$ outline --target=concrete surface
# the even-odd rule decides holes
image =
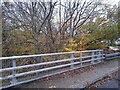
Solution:
[[[118,68],[118,60],[109,60],[111,61],[107,61],[103,63],[97,64],[95,68],[92,70],[81,73],[74,74],[74,76],[66,76],[62,78],[55,78],[51,80],[46,81],[44,80],[36,80],[36,81],[24,84],[21,85],[14,88],[84,88],[92,83],[93,83],[98,80],[111,73],[112,72],[116,71]]]

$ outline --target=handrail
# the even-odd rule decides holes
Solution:
[[[8,68],[0,69],[0,72],[12,70],[16,70],[26,68],[38,66],[52,64],[62,62],[70,61],[73,60],[80,59],[80,57],[76,58],[73,58],[65,59],[54,61],[46,62],[34,64],[27,65],[21,66],[17,66],[13,68],[14,67]],[[83,56],[85,57],[81,57],[84,58],[88,58],[93,56]],[[101,56],[103,54],[99,55],[93,55],[96,56]]]
[[[79,59],[81,58],[79,57],[77,58],[73,58],[65,59],[54,61],[46,62],[34,64],[27,65],[21,66],[17,66],[13,68],[14,67],[8,68],[0,69],[0,72],[12,70],[16,70],[19,69],[32,67],[44,65],[52,64],[56,63],[69,61]],[[85,57],[81,57],[82,58],[88,58],[93,56],[83,56]],[[93,55],[96,56],[101,56],[103,54],[99,55]]]
[[[20,69],[32,67],[44,65],[52,64],[56,63],[69,61],[78,59],[80,58],[71,58],[69,59],[58,60],[56,61],[46,62],[34,64],[27,65],[14,67],[13,69],[13,67],[9,68],[5,69],[7,68],[3,69],[0,69],[0,72],[11,70],[15,70]]]
[[[75,53],[86,52],[99,51],[103,51],[101,50],[97,49],[99,50],[92,50],[80,51],[68,52],[64,52],[54,53],[40,54],[32,55],[28,55],[16,56],[2,57],[0,57],[0,60],[11,59],[25,58],[35,57],[42,56],[47,56],[56,55],[69,54]]]
[[[55,66],[51,67],[38,70],[31,71],[18,74],[17,73],[15,77],[19,77],[25,75],[36,73],[45,71],[50,70],[51,70],[64,67],[72,65],[71,64],[71,63],[69,64],[67,64]],[[13,77],[14,76],[10,75],[2,78],[0,78],[0,80],[8,79]],[[96,58],[98,59],[94,59],[83,61],[82,62],[91,62],[89,61],[102,59],[104,58]],[[80,64],[81,62],[75,62],[73,63],[72,64]]]
[[[4,87],[8,87],[17,85],[22,83],[27,82],[34,80],[35,80],[35,79],[24,81],[25,80],[19,81],[19,80],[17,81],[18,78],[16,77],[22,77],[20,76],[27,75],[42,72],[50,70],[54,71],[54,68],[56,71],[56,68],[58,71],[56,72],[59,73],[65,71],[72,70],[70,69],[75,69],[79,67],[79,68],[84,66],[85,64],[83,63],[87,63],[90,64],[86,66],[97,64],[100,63],[104,60],[108,60],[105,58],[110,58],[114,56],[114,55],[119,57],[120,53],[106,54],[103,53],[103,50],[87,50],[85,51],[80,51],[68,52],[52,53],[43,54],[31,55],[16,56],[6,57],[0,57],[0,60],[12,60],[12,65],[13,65],[12,67],[4,68],[0,69],[0,74],[1,72],[12,71],[12,74],[3,76],[4,77],[0,77],[0,80],[4,80],[12,78],[11,84],[6,86],[2,86]],[[62,59],[61,61],[61,59],[53,61],[45,62],[39,62],[35,64],[32,64],[20,66],[16,66],[16,62],[19,61],[16,59],[20,58],[27,58],[38,57],[47,56],[60,55],[64,55],[66,54],[70,54],[70,57],[67,59]],[[48,64],[55,64],[55,65],[56,66],[52,66],[44,67],[40,69],[31,70],[23,72],[17,73],[16,69],[17,70],[20,70],[21,69],[41,66],[46,65],[50,65]],[[82,52],[83,53],[86,53],[89,52],[92,54],[88,56],[83,56]],[[47,76],[57,74],[52,72],[52,73],[48,75],[44,75]],[[77,53],[80,55],[76,57],[73,55],[75,54]],[[60,69],[63,68],[65,69],[62,71],[60,71],[58,69]],[[57,65],[54,63],[58,63],[60,65]],[[69,67],[69,69],[66,69],[66,67]],[[63,62],[68,62],[66,63],[61,63]],[[40,76],[41,78],[44,76]],[[94,53],[97,52],[99,53]],[[24,59],[26,60],[28,59]]]

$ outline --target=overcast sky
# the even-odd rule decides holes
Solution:
[[[118,3],[120,0],[100,0],[101,1],[105,2],[106,3],[113,4],[111,5],[117,4],[118,4]],[[3,1],[8,1],[6,2],[10,1],[14,1],[12,0],[0,0]],[[28,0],[15,0],[18,1],[30,1]],[[40,1],[38,0],[30,0],[33,1]],[[51,1],[49,0],[42,0],[45,1]],[[61,0],[62,1],[68,1],[66,0]],[[55,0],[55,1],[59,1],[59,0]],[[73,0],[69,0],[71,1]],[[100,1],[98,0],[96,0],[98,1]],[[83,0],[83,1],[84,1],[85,0]],[[88,0],[88,1],[89,1],[90,0]],[[53,1],[54,1],[54,0],[53,0]]]
[[[51,1],[51,0],[4,0],[0,0],[2,2],[0,3],[5,2],[11,2],[16,1],[21,2],[25,2],[34,1],[32,2],[39,1],[47,2]],[[118,3],[120,0],[93,0],[94,1],[99,1],[106,4],[115,5],[115,3],[118,7]],[[75,1],[73,0],[62,0],[61,1],[62,2]],[[52,1],[59,1],[61,0],[57,0],[52,0]],[[79,0],[83,2],[84,2],[85,0]],[[87,0],[86,1],[88,1],[88,2],[92,0]]]
[[[118,3],[120,0],[102,0],[103,2],[108,3],[114,5],[114,4],[118,4]]]

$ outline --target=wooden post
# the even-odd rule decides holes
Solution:
[[[74,68],[74,63],[73,65],[74,61],[75,60],[71,60],[71,68]],[[71,58],[74,58],[74,53],[72,53],[71,56]]]
[[[12,72],[13,77],[12,78],[11,84],[16,84],[17,81],[15,76],[16,74],[16,70],[17,69],[13,69]],[[16,67],[16,59],[12,59],[12,64],[13,68],[14,68]]]
[[[80,65],[82,68],[82,52],[80,52]]]

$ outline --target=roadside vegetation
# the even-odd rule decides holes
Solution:
[[[18,55],[35,54],[46,53],[55,52],[70,51],[74,51],[92,49],[101,49],[106,47],[110,45],[115,46],[115,40],[119,39],[120,34],[120,30],[118,29],[119,17],[119,7],[116,5],[113,6],[99,1],[99,2],[88,1],[84,0],[84,2],[77,1],[75,0],[72,2],[61,2],[61,0],[60,1],[42,2],[43,1],[37,2],[29,2],[31,3],[23,2],[6,2],[2,3],[2,52],[2,56],[13,56]]]

